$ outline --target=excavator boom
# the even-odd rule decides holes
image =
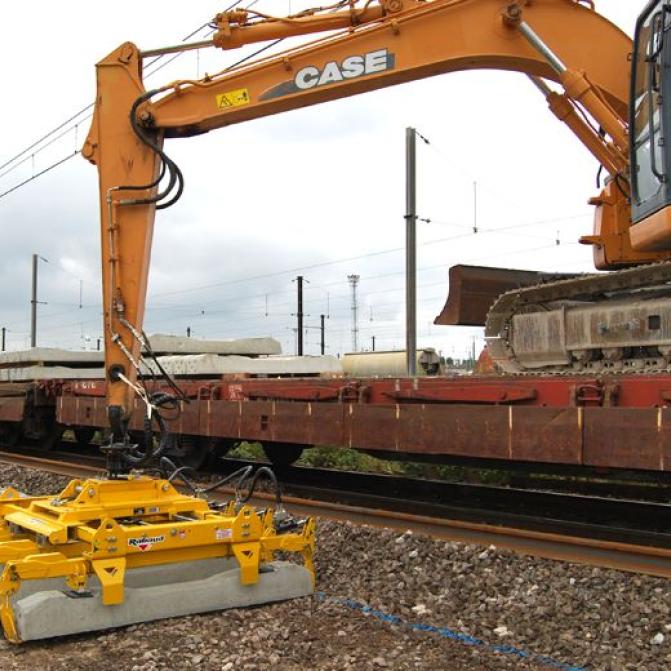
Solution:
[[[327,27],[341,30],[296,48],[196,80],[178,80],[147,92],[141,79],[144,55],[175,51],[176,47],[143,52],[131,43],[123,44],[97,65],[98,96],[92,125],[82,154],[99,167],[106,359],[110,421],[120,436],[137,392],[133,385],[139,366],[146,291],[155,210],[169,206],[181,195],[182,173],[163,148],[164,139],[193,135],[250,120],[438,74],[460,70],[488,68],[516,71],[532,77],[538,86],[547,87],[545,80],[558,82],[565,91],[546,90],[550,107],[612,173],[612,179],[626,182],[626,125],[629,83],[626,74],[632,46],[628,37],[588,6],[572,0],[542,0],[514,3],[497,0],[382,0],[334,14],[307,13],[283,19],[236,12],[218,15],[212,45],[227,48],[254,41],[322,31]],[[592,242],[599,251],[602,266],[657,261],[659,254],[635,253],[628,241],[628,209],[618,190],[608,187],[597,208],[606,222]],[[595,130],[587,120],[594,121],[604,130]]]

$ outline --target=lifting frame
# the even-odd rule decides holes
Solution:
[[[58,496],[23,497],[11,487],[0,494],[0,565],[4,564],[0,582],[0,619],[6,637],[15,643],[21,640],[16,624],[12,600],[24,581],[64,577],[71,596],[90,596],[87,586],[88,579],[95,575],[99,581],[102,602],[106,607],[124,603],[124,582],[127,569],[234,556],[239,566],[239,576],[242,586],[258,583],[260,567],[272,561],[275,551],[300,553],[314,585],[313,557],[315,538],[315,523],[312,518],[288,525],[278,524],[273,509],[257,511],[249,505],[209,503],[201,498],[183,495],[167,480],[132,474],[122,479],[72,480]]]

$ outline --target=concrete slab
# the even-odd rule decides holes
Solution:
[[[267,337],[213,340],[206,340],[159,334],[149,336],[151,346],[156,355],[208,354],[254,356],[281,355],[281,344],[275,339]],[[37,347],[24,350],[0,353],[0,369],[35,366],[66,366],[72,368],[96,368],[104,364],[104,353],[99,351],[67,350],[57,348]]]
[[[96,351],[78,351],[38,347],[25,350],[4,352],[0,353],[0,368],[33,365],[58,365],[67,364],[71,367],[84,366],[82,367],[100,366],[104,360],[103,353]]]
[[[271,376],[294,375],[342,374],[342,368],[339,360],[331,356],[282,356],[260,357],[255,358],[236,356],[219,356],[211,354],[159,357],[160,363],[169,374],[176,376],[199,376],[235,374],[242,374]],[[153,363],[149,362],[152,367],[158,372]]]
[[[149,337],[156,354],[167,351],[176,353],[169,355],[159,355],[159,360],[168,373],[177,376],[215,376],[237,374],[269,376],[342,374],[342,365],[337,358],[330,356],[266,356],[281,351],[279,342],[271,338],[254,338],[234,340],[204,341],[173,336],[157,335]],[[36,380],[63,379],[104,379],[103,352],[72,351],[53,348],[34,348],[28,350],[0,353],[0,382],[26,382]],[[151,360],[146,360],[158,375],[158,370]]]
[[[90,581],[91,597],[74,598],[64,589],[62,580],[25,581],[12,601],[19,637],[25,641],[99,630],[154,620],[239,607],[244,607],[305,596],[313,592],[311,576],[303,566],[287,562],[272,562],[264,565],[256,585],[241,585],[237,561],[232,558],[226,558],[129,570],[126,575],[125,602],[119,605],[106,606],[101,603],[99,584],[95,578]]]
[[[56,365],[42,366],[43,365],[20,366],[0,368],[0,382],[14,382],[57,379],[102,379],[104,376],[104,369],[98,366],[91,368],[75,368]]]
[[[158,355],[185,354],[208,354],[253,356],[281,354],[281,345],[279,341],[269,337],[260,337],[236,339],[207,340],[160,334],[149,335],[150,344],[154,352]]]

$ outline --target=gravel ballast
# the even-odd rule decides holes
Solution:
[[[13,646],[0,638],[0,670],[49,670],[152,671],[160,669],[196,669],[221,671],[276,669],[283,671],[306,669],[342,670],[419,669],[491,670],[572,669],[661,671],[671,668],[671,598],[667,580],[523,556],[493,548],[436,540],[407,533],[329,521],[319,521],[317,561],[319,595],[274,605],[148,623],[121,629]],[[68,478],[0,463],[0,489],[10,484],[30,494],[54,493],[64,486]]]

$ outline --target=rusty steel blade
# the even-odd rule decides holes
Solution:
[[[484,326],[490,308],[501,295],[509,291],[548,282],[567,278],[572,275],[534,271],[463,265],[451,266],[449,273],[449,294],[443,310],[434,320],[434,324],[441,325]]]

